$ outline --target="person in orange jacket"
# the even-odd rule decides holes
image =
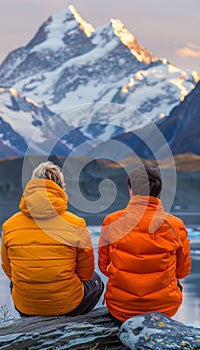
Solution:
[[[99,240],[98,259],[99,267],[102,273],[108,277],[108,281],[104,298],[111,317],[118,324],[120,324],[129,318],[136,315],[149,312],[160,312],[171,318],[177,311],[182,302],[182,290],[179,280],[187,276],[190,272],[191,265],[190,254],[190,247],[186,229],[183,223],[180,219],[165,212],[161,202],[158,197],[161,191],[162,185],[161,177],[158,168],[143,166],[132,171],[128,177],[128,182],[130,194],[130,200],[126,208],[113,213],[107,216],[103,221],[101,235]]]
[[[22,316],[37,316],[68,315],[73,316],[86,313],[96,305],[103,291],[103,283],[100,277],[94,270],[94,253],[90,236],[86,228],[85,220],[67,211],[67,196],[65,192],[64,176],[60,168],[51,162],[46,162],[40,164],[33,172],[32,178],[27,184],[20,203],[20,211],[5,222],[2,227],[2,268],[11,281],[12,298],[16,308]]]

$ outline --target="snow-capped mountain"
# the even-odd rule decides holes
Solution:
[[[40,105],[29,98],[21,97],[17,91],[12,88],[0,88],[0,158],[16,156],[18,157],[23,156],[27,152],[30,154],[48,154],[67,155],[80,144],[88,140],[88,138],[82,134],[80,130],[76,129],[71,129],[64,120],[51,111],[44,105]]]
[[[80,128],[83,123],[87,125],[79,129],[86,135],[86,139],[93,137],[102,137],[106,139],[117,134],[121,129],[130,130],[146,125],[149,119],[156,120],[169,114],[174,107],[179,104],[194,87],[198,79],[193,73],[185,72],[171,64],[165,59],[158,59],[137,42],[136,38],[128,31],[120,20],[113,19],[110,23],[95,30],[92,25],[84,21],[71,5],[68,9],[52,16],[41,26],[35,36],[26,46],[11,52],[2,64],[0,70],[2,87],[16,89],[21,95],[31,99],[42,105],[44,103],[50,110],[59,115],[69,125]],[[99,127],[97,123],[103,123],[104,127]],[[92,123],[96,123],[94,127],[90,127]]]
[[[156,159],[166,158],[169,154],[168,147],[170,147],[170,152],[174,155],[187,153],[187,154],[191,153],[200,155],[200,81],[196,86],[181,104],[174,108],[168,116],[156,122],[156,127],[161,133],[166,141],[163,143],[158,132],[156,132],[153,125],[149,124],[140,129],[138,134],[137,131],[120,134],[113,138],[113,140],[125,145],[127,148],[119,147],[116,153],[116,147],[112,146],[112,141],[109,140],[99,145],[100,150],[109,148],[111,156],[120,159],[127,157],[134,151],[137,156],[147,159],[152,159],[156,155]],[[153,153],[148,145],[153,145]],[[97,148],[95,151],[98,155],[99,150]],[[95,156],[94,152],[91,156]]]

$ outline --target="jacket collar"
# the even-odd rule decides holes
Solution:
[[[136,223],[140,225],[140,221],[141,222],[143,227],[150,233],[155,232],[165,220],[168,214],[164,211],[164,209],[160,199],[155,197],[150,196],[146,196],[134,195],[130,200],[126,208],[126,210],[128,217],[135,216]]]
[[[133,206],[137,206],[136,205],[142,208],[147,207],[148,207],[148,210],[151,209],[155,211],[155,209],[160,212],[164,212],[164,209],[160,199],[152,196],[147,196],[136,195],[132,196],[127,206],[128,211],[129,209],[131,210]]]

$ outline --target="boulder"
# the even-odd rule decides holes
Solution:
[[[100,307],[84,315],[72,317],[63,316],[47,317],[29,317],[20,319],[4,321],[0,322],[0,349],[3,350],[65,350],[69,349],[72,350],[125,350],[129,349],[140,350],[156,350],[169,349],[173,350],[180,349],[200,349],[200,328],[189,327],[181,323],[167,317],[159,313],[149,313],[133,317],[122,324],[120,328],[116,326],[110,318],[106,307]]]
[[[169,349],[173,350],[180,349],[200,349],[200,328],[196,328],[187,326],[164,315],[160,313],[153,312],[136,316],[129,319],[123,323],[119,331],[118,335],[121,341],[128,349],[135,350],[161,350],[165,350]]]

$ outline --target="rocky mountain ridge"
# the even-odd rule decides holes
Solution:
[[[195,73],[185,72],[164,59],[159,59],[138,43],[134,35],[130,33],[119,19],[112,19],[110,23],[95,29],[80,16],[72,5],[68,9],[52,16],[39,28],[36,34],[25,47],[20,48],[10,53],[1,65],[0,70],[2,88],[0,90],[0,140],[1,146],[0,157],[23,156],[28,148],[33,154],[52,153],[59,155],[68,155],[78,148],[76,155],[88,154],[102,142],[139,128],[144,128],[151,122],[164,125],[173,108],[179,105],[194,88],[199,78]]]

